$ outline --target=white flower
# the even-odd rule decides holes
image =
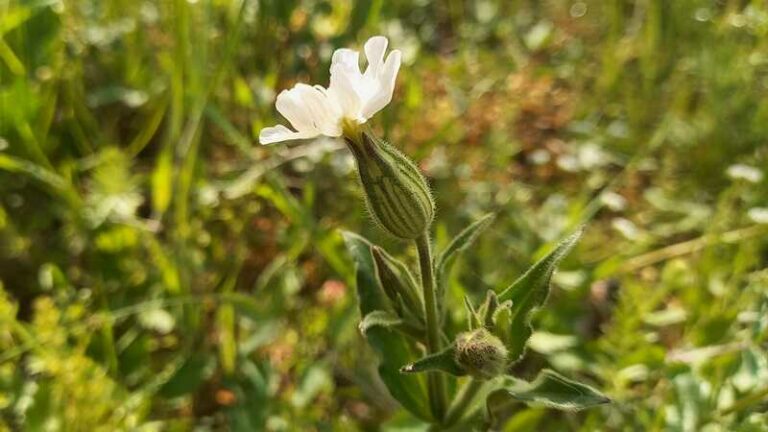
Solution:
[[[332,58],[330,84],[328,88],[298,84],[291,89],[282,91],[277,97],[276,108],[290,123],[296,131],[282,125],[262,129],[258,138],[261,144],[269,144],[288,140],[313,138],[321,135],[337,137],[342,135],[342,122],[364,123],[391,101],[397,75],[401,62],[401,52],[395,49],[384,59],[388,41],[384,36],[374,36],[366,42],[364,48],[368,64],[364,74],[360,70],[358,52],[350,49],[339,49],[335,51]]]

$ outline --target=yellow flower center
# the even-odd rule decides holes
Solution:
[[[346,117],[341,120],[341,124],[342,132],[343,136],[352,141],[356,143],[361,143],[362,139],[362,135],[363,131],[361,125],[358,121]]]

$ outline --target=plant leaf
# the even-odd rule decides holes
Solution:
[[[419,294],[419,290],[414,278],[405,264],[391,256],[380,247],[373,246],[372,249],[377,279],[380,283],[385,293],[397,308],[400,301],[404,305],[411,318],[418,322],[420,321],[424,310],[423,302]]]
[[[576,411],[612,402],[609,398],[592,387],[567,378],[551,370],[544,370],[530,383],[509,377],[504,387],[490,393],[486,402],[488,411],[492,418],[506,410],[514,403],[523,402],[530,405],[539,406],[569,411]]]
[[[186,359],[181,367],[177,369],[171,378],[162,385],[160,392],[165,398],[173,398],[192,393],[207,379],[211,376],[214,370],[214,360],[210,357],[202,353],[195,353]]]
[[[390,312],[380,310],[376,310],[368,314],[363,318],[358,327],[361,333],[365,336],[368,330],[374,327],[381,327],[388,328],[402,324],[402,320],[394,314]]]
[[[510,359],[513,363],[517,361],[523,356],[526,343],[533,331],[530,322],[532,313],[543,305],[548,297],[552,275],[561,261],[572,249],[580,238],[583,232],[583,228],[581,228],[563,240],[547,255],[536,263],[511,285],[498,295],[498,302],[513,301],[509,319],[510,325],[510,330],[504,342],[509,350]]]
[[[495,292],[489,289],[486,293],[486,299],[481,309],[482,312],[481,315],[483,322],[483,324],[486,328],[493,329],[495,324],[494,319],[496,313],[499,306],[498,299]]]
[[[413,363],[403,366],[399,371],[403,373],[413,373],[433,371],[440,371],[448,373],[455,376],[463,376],[467,374],[460,365],[455,360],[455,350],[452,345],[442,351],[422,358]]]
[[[172,146],[166,145],[161,151],[157,159],[156,165],[151,175],[151,191],[152,207],[159,217],[163,215],[169,207],[173,193],[173,153]]]
[[[458,234],[445,249],[438,256],[436,260],[436,273],[439,281],[446,277],[458,253],[462,252],[472,245],[477,238],[493,221],[495,214],[490,213],[477,220]]]
[[[478,315],[478,314],[468,296],[464,295],[464,304],[467,315],[468,329],[470,331],[480,327],[482,322]]]
[[[427,403],[428,399],[425,380],[422,376],[401,374],[399,370],[401,365],[408,363],[413,356],[408,342],[403,335],[380,326],[374,326],[367,329],[365,337],[380,359],[378,370],[379,374],[392,396],[407,410],[417,417],[429,421],[432,417]],[[388,299],[376,279],[374,263],[371,252],[372,244],[358,235],[348,232],[343,232],[348,251],[356,263],[356,281],[360,314],[364,317],[375,311],[387,310]]]

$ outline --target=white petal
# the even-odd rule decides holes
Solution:
[[[313,126],[311,115],[303,99],[303,91],[297,86],[289,90],[282,91],[278,96],[276,102],[276,108],[291,124],[298,132],[317,132],[317,128]]]
[[[393,50],[388,56],[379,74],[375,78],[378,85],[376,91],[368,99],[364,104],[361,110],[361,116],[367,120],[391,102],[397,76],[401,63],[401,52],[398,50]]]
[[[332,58],[332,67],[336,65],[343,65],[347,69],[351,71],[355,70],[360,74],[359,61],[359,52],[349,49],[343,48],[334,51]]]
[[[388,39],[382,36],[373,36],[365,44],[364,48],[368,62],[368,65],[364,75],[369,78],[373,78],[378,76],[380,70],[384,59],[384,54],[388,45]]]
[[[356,75],[342,64],[337,64],[331,66],[331,74],[329,91],[335,99],[337,104],[340,108],[342,116],[351,118],[358,119],[360,113],[361,103],[361,99],[357,88],[362,79],[358,69]]]
[[[282,125],[276,125],[276,126],[264,128],[260,131],[259,138],[259,142],[263,145],[265,145],[290,140],[313,138],[318,135],[307,132],[295,132]]]
[[[335,97],[329,95],[325,89],[320,86],[310,86],[303,84],[297,84],[296,91],[307,113],[313,128],[322,134],[328,136],[339,136],[341,132],[340,126],[341,110]]]

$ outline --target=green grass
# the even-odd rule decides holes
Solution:
[[[596,385],[616,402],[581,414],[522,409],[508,421],[506,430],[614,430],[741,431],[768,430],[765,393],[768,386],[768,171],[768,5],[758,0],[443,1],[256,1],[0,0],[0,430],[377,430],[414,425],[375,378],[374,357],[358,333],[352,267],[337,228],[353,229],[415,261],[415,252],[381,234],[365,215],[349,156],[333,141],[259,147],[256,136],[262,127],[281,121],[273,106],[276,93],[298,81],[327,84],[330,55],[337,46],[358,47],[371,34],[385,34],[405,55],[393,103],[373,120],[374,128],[421,164],[433,185],[438,209],[436,239],[442,244],[481,214],[497,212],[493,226],[457,264],[447,294],[456,307],[448,325],[461,318],[460,298],[503,289],[562,235],[587,222],[585,238],[558,273],[548,307],[536,316],[538,333],[517,373],[528,378],[544,365]],[[763,174],[756,182],[727,172],[736,164],[752,166]]]

